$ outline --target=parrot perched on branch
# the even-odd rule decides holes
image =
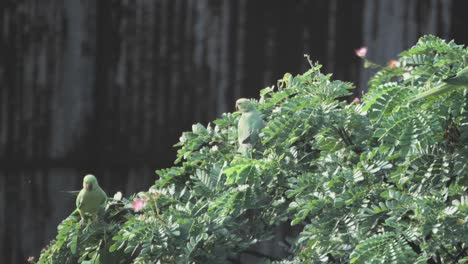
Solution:
[[[239,145],[238,152],[246,156],[249,156],[250,151],[258,142],[259,138],[258,134],[264,126],[264,122],[262,119],[260,112],[257,111],[253,102],[249,99],[241,98],[236,101],[236,108],[241,112],[241,116],[238,123],[238,141]]]
[[[76,199],[76,206],[83,222],[86,215],[92,216],[93,217],[97,217],[99,211],[104,205],[108,196],[106,194],[99,185],[97,180],[95,176],[89,174],[84,177],[83,182],[83,189],[79,193]]]
[[[414,102],[425,98],[430,96],[434,96],[442,94],[457,89],[455,88],[464,87],[468,87],[468,67],[465,67],[456,74],[456,75],[443,80],[443,84],[439,86],[423,92],[413,97],[410,101],[410,102]]]

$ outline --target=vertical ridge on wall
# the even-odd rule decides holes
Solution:
[[[91,12],[85,12],[88,10],[93,10],[94,7],[86,9],[86,1],[80,1],[66,0],[63,5],[65,22],[64,35],[65,41],[63,49],[63,62],[62,83],[56,91],[52,94],[53,98],[52,106],[50,155],[53,159],[62,158],[68,155],[78,146],[74,145],[82,135],[85,128],[85,123],[92,111],[91,99],[92,87],[94,80],[94,62],[92,56],[94,56],[94,51],[90,50],[93,45],[94,37],[87,35],[86,22],[94,19]]]
[[[238,98],[242,97],[243,93],[243,85],[245,73],[244,68],[245,70],[245,50],[246,28],[246,18],[247,0],[239,0],[237,10],[238,10],[236,19],[237,19],[236,39],[235,43],[236,43],[235,49],[236,47],[235,66],[234,70],[235,74],[235,78],[233,90],[234,90],[233,95],[234,98]]]
[[[222,21],[222,27],[220,31],[220,43],[219,68],[220,72],[218,90],[218,94],[216,100],[216,111],[218,114],[223,113],[228,111],[227,105],[229,101],[227,96],[229,88],[229,84],[233,82],[231,76],[235,75],[230,66],[232,58],[230,57],[231,53],[230,53],[233,40],[233,33],[231,30],[233,18],[233,13],[231,10],[235,9],[233,5],[234,1],[228,1],[224,0],[221,7],[220,18]]]
[[[329,8],[327,13],[329,14],[328,21],[327,20],[329,27],[328,25],[327,44],[327,61],[326,59],[327,65],[327,69],[330,73],[334,71],[334,61],[335,57],[334,55],[336,32],[336,14],[337,0],[330,0],[329,3]]]

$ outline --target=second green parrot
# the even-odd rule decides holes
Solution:
[[[259,137],[258,135],[264,126],[264,122],[259,111],[255,107],[254,103],[249,99],[241,98],[236,101],[236,108],[241,112],[241,116],[238,123],[238,141],[239,145],[238,152],[246,156],[250,155],[249,154],[249,150],[251,149],[258,143]]]
[[[454,76],[448,78],[444,80],[442,85],[423,92],[413,97],[410,101],[410,102],[414,102],[425,98],[430,96],[434,96],[442,94],[450,91],[460,87],[468,87],[468,67],[466,67],[461,70]]]
[[[83,182],[83,189],[79,193],[76,199],[76,206],[79,213],[81,217],[82,221],[86,215],[93,217],[97,216],[99,211],[105,204],[107,197],[106,193],[102,189],[99,185],[97,180],[95,176],[89,174],[84,177]]]

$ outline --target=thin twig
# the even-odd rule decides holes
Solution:
[[[307,60],[309,64],[311,67],[311,68],[315,67],[313,65],[312,59],[311,61],[310,56],[309,54],[304,54],[304,56]]]

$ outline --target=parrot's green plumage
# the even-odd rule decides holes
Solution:
[[[428,97],[430,96],[434,96],[442,94],[450,91],[460,87],[468,87],[468,67],[466,67],[461,70],[454,76],[448,78],[444,80],[442,85],[431,89],[421,93],[417,95],[413,98],[409,102],[414,102]]]
[[[238,139],[239,147],[238,152],[248,156],[249,150],[253,148],[258,142],[259,137],[258,136],[259,133],[264,126],[264,122],[262,119],[260,112],[257,111],[253,102],[245,98],[241,98],[236,101],[236,108],[241,112],[241,116],[238,123]]]
[[[83,189],[79,193],[76,199],[76,206],[79,213],[83,221],[85,215],[89,215],[93,217],[96,217],[99,211],[105,203],[107,198],[106,194],[99,185],[97,180],[94,175],[86,175],[83,180]]]

